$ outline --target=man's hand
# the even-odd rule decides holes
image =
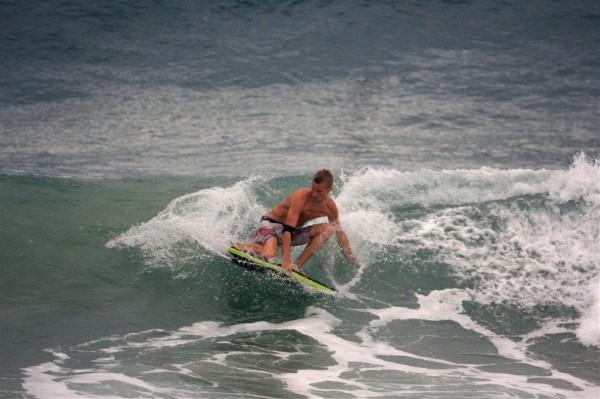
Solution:
[[[282,266],[290,275],[292,271],[296,269],[295,265],[289,260],[285,260],[282,262]]]
[[[346,260],[357,270],[361,268],[361,264],[353,257],[355,256],[351,256]]]
[[[336,227],[336,237],[338,244],[342,250],[343,253],[348,262],[357,270],[361,268],[360,264],[353,255],[348,238],[346,234],[341,227],[338,221],[334,222],[334,227]]]

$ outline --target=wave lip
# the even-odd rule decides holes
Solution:
[[[248,220],[256,220],[263,210],[256,200],[251,189],[258,178],[252,177],[226,188],[213,187],[184,195],[173,200],[152,219],[132,227],[127,231],[110,240],[105,244],[109,248],[131,247],[140,249],[144,255],[148,266],[173,265],[184,263],[186,259],[198,256],[199,252],[211,257],[217,254],[222,254],[222,250],[237,236],[241,235],[245,228]]]

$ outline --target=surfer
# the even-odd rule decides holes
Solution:
[[[325,168],[316,172],[310,188],[304,188],[294,191],[262,217],[256,229],[251,235],[252,243],[235,243],[238,249],[251,252],[266,259],[276,258],[278,254],[278,247],[282,246],[282,266],[290,273],[293,268],[301,269],[311,256],[315,253],[335,234],[337,242],[345,257],[352,266],[358,269],[360,265],[353,255],[348,238],[340,225],[338,208],[330,195],[333,185],[333,177],[330,171]],[[291,246],[307,245],[294,264],[291,259]],[[321,218],[327,218],[328,222],[319,223],[305,226],[307,222]]]

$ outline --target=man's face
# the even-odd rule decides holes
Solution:
[[[323,201],[328,195],[331,190],[326,184],[318,184],[313,182],[312,184],[311,191],[311,197],[315,200],[319,201]]]

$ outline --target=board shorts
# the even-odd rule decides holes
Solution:
[[[254,243],[264,245],[268,238],[273,237],[277,238],[278,245],[282,245],[282,235],[285,230],[291,231],[291,239],[292,237],[291,246],[297,246],[306,245],[310,239],[310,232],[311,226],[295,228],[274,220],[266,216],[262,216],[256,230],[253,231],[250,236]]]

